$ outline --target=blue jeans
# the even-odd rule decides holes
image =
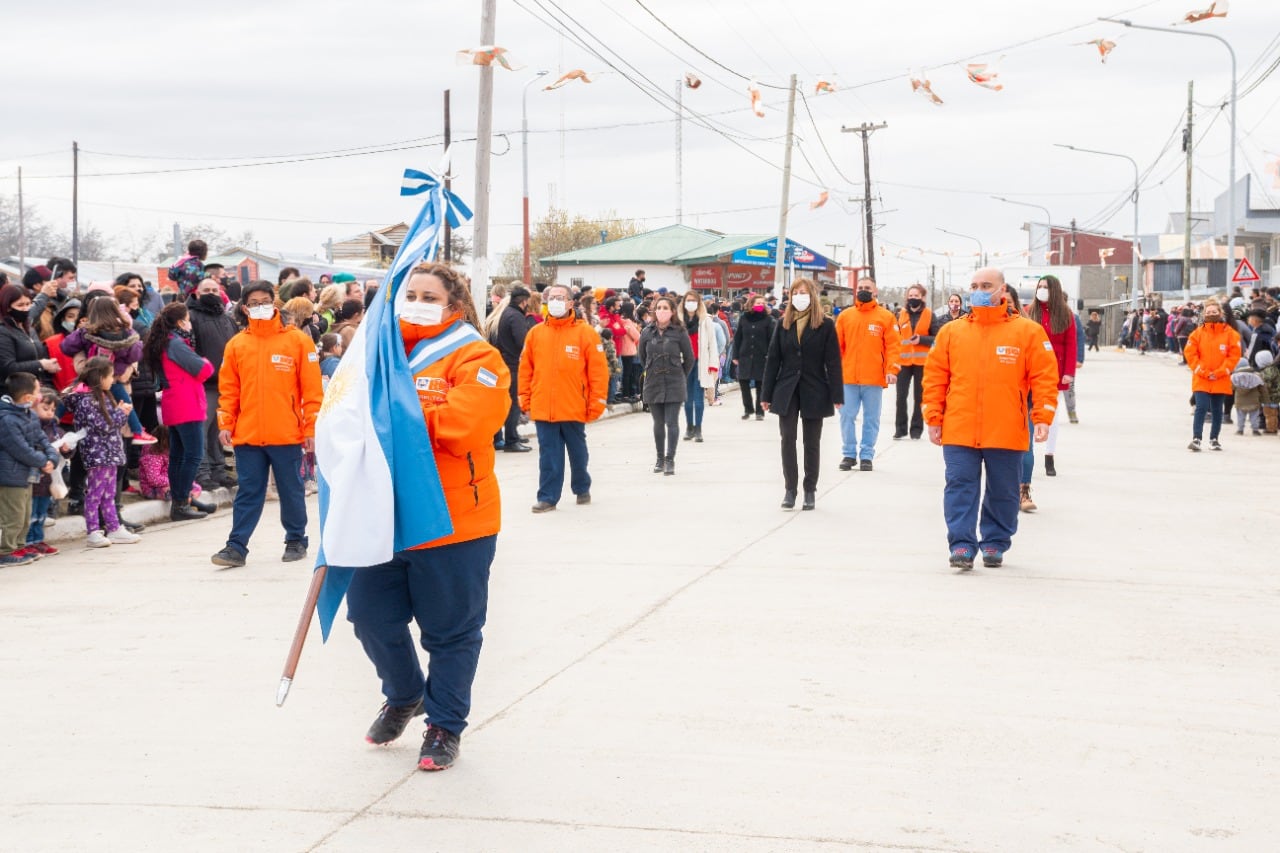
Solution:
[[[1214,394],[1198,391],[1193,393],[1195,404],[1195,410],[1193,420],[1193,437],[1197,439],[1203,439],[1203,429],[1206,415],[1211,415],[1210,440],[1218,439],[1224,415],[1224,409],[1225,401],[1231,397],[1227,394]]]
[[[486,616],[489,573],[496,549],[496,535],[482,538],[433,548],[397,552],[390,562],[356,570],[347,594],[348,617],[366,653],[376,668],[387,704],[404,707],[423,700],[427,721],[458,735],[466,727]],[[428,672],[425,679],[409,627],[410,620],[416,621],[421,633],[421,644],[428,654]]]
[[[587,470],[588,462],[585,423],[573,421],[548,422],[536,420],[535,425],[539,448],[539,484],[536,500],[556,505],[561,497],[564,481],[565,456],[567,451],[571,476],[570,486],[574,495],[588,494],[591,486],[591,478]]]
[[[686,399],[684,403],[684,412],[687,427],[700,427],[702,424],[705,405],[705,394],[698,377],[698,361],[695,359],[692,369],[687,376],[686,385]]]
[[[943,445],[945,467],[944,516],[948,531],[948,544],[952,551],[963,550],[972,557],[978,549],[994,549],[1002,554],[1010,549],[1012,538],[1017,529],[1020,505],[1019,490],[1019,470],[1024,452],[1020,450],[972,448],[954,445]],[[982,471],[985,467],[986,489],[981,488]],[[974,534],[980,530],[980,538]]]
[[[875,457],[875,446],[880,428],[883,388],[877,385],[864,385],[844,384],[844,404],[839,413],[842,438],[842,455],[848,458],[870,460]],[[863,415],[862,436],[859,442],[856,421],[861,408]]]
[[[248,555],[248,543],[261,517],[265,503],[269,472],[274,474],[279,499],[281,523],[285,530],[285,542],[300,542],[304,547],[309,544],[306,534],[307,517],[305,495],[301,474],[302,445],[282,445],[264,446],[240,445],[235,447],[236,468],[239,484],[233,507],[232,529],[227,545],[243,555]]]
[[[204,456],[205,424],[202,420],[167,426],[170,444],[168,473],[172,502],[175,507],[188,503],[194,479]]]
[[[52,501],[51,496],[33,496],[31,500],[31,514],[30,523],[25,541],[27,545],[43,542],[45,540],[44,525],[47,520]]]
[[[124,384],[117,382],[111,386],[110,391],[113,398],[118,402],[128,403],[132,404],[132,400]],[[136,412],[131,411],[128,416],[128,426],[135,436],[144,430]]]

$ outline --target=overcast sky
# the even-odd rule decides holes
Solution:
[[[689,118],[684,123],[684,222],[729,233],[777,232],[788,74],[797,73],[817,127],[799,103],[790,236],[820,251],[833,242],[861,251],[859,205],[847,199],[863,192],[859,138],[840,127],[887,121],[870,143],[882,281],[919,278],[926,260],[946,266],[946,257],[896,256],[903,246],[953,251],[956,271],[971,263],[976,243],[938,232],[940,227],[977,237],[989,254],[1026,249],[1022,223],[1043,213],[989,199],[995,193],[1047,207],[1056,225],[1072,219],[1127,235],[1133,210],[1122,202],[1133,173],[1128,162],[1053,148],[1055,141],[1132,155],[1144,170],[1159,159],[1142,192],[1142,231],[1155,232],[1183,205],[1184,179],[1179,138],[1188,81],[1195,79],[1197,138],[1230,88],[1226,49],[1209,39],[1128,30],[1092,19],[1111,14],[1162,27],[1179,19],[1201,0],[1084,0],[1063,4],[976,0],[965,3],[802,0],[643,0],[650,9],[708,60],[628,0],[498,0],[497,38],[523,70],[495,72],[494,145],[491,244],[494,257],[520,240],[520,92],[537,69],[603,72],[589,85],[574,81],[552,93],[529,87],[531,196],[535,215],[551,202],[586,215],[612,210],[654,228],[675,222],[675,126],[671,99],[678,79],[692,69],[704,82],[684,102],[739,144]],[[439,162],[443,89],[452,89],[454,137],[468,140],[475,129],[478,68],[455,64],[455,51],[479,45],[480,4],[377,0],[227,0],[213,5],[145,0],[9,4],[5,31],[41,48],[22,61],[13,52],[0,74],[8,130],[0,143],[0,194],[13,195],[16,166],[24,168],[27,199],[58,227],[69,230],[71,185],[69,174],[71,140],[81,144],[81,219],[112,235],[171,231],[173,221],[255,231],[262,249],[321,255],[323,241],[412,217],[414,204],[397,196],[401,170]],[[1280,157],[1280,77],[1277,71],[1239,102],[1239,175],[1255,170],[1255,205],[1280,197],[1265,169]],[[1185,27],[1224,36],[1237,50],[1242,91],[1280,56],[1280,3],[1237,0],[1228,16]],[[1227,187],[1228,120],[1224,110],[1197,148],[1193,196],[1205,208]],[[427,148],[250,167],[246,158],[283,158],[407,141]],[[455,188],[465,201],[473,196],[474,146],[468,141],[454,151]],[[988,91],[966,80],[964,62],[998,60],[1003,92]],[[912,92],[906,76],[922,68],[945,105],[938,108]],[[760,80],[767,117],[754,117],[741,74]],[[627,74],[614,72],[550,19],[559,17]],[[1118,42],[1105,65],[1087,41],[1102,36]],[[211,167],[236,168],[108,177],[100,173]],[[650,98],[626,79],[642,74],[664,90]],[[832,200],[816,212],[807,207],[825,188]],[[835,94],[814,95],[821,78],[835,84]]]

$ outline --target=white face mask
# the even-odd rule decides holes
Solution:
[[[791,301],[794,308],[798,311],[805,311],[810,305],[810,295],[803,293],[794,296]]]
[[[436,325],[440,324],[443,319],[444,306],[437,303],[415,302],[407,302],[401,307],[400,318],[408,323],[421,326]]]
[[[270,304],[261,305],[251,306],[247,309],[247,313],[250,319],[255,320],[271,320],[275,313],[275,306]]]
[[[1038,301],[1048,303],[1050,296],[1050,292],[1048,287],[1041,287],[1036,290],[1036,297]]]
[[[566,300],[562,299],[552,299],[547,302],[548,311],[551,316],[558,318],[565,316],[568,310],[568,305]]]
[[[687,313],[692,314],[696,313],[698,308],[698,302],[685,302],[685,308]]]

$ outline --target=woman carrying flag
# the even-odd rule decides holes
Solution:
[[[508,411],[510,375],[499,354],[476,329],[478,322],[466,280],[448,266],[421,263],[408,273],[396,319],[409,365],[401,380],[416,389],[452,527],[450,534],[395,553],[387,563],[356,569],[347,592],[348,618],[380,678],[386,700],[365,739],[380,746],[398,738],[414,716],[425,713],[427,726],[418,766],[427,771],[447,769],[457,757],[460,736],[466,725],[486,615],[489,572],[500,527],[500,496],[494,469],[493,433],[502,427]],[[408,625],[416,620],[430,661],[425,679]],[[341,370],[329,386],[328,394],[341,394]]]

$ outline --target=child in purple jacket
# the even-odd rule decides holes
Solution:
[[[115,507],[114,499],[118,467],[127,463],[120,431],[132,410],[129,403],[117,403],[112,399],[110,391],[115,379],[112,362],[105,357],[97,356],[88,359],[80,373],[78,382],[67,395],[64,402],[73,415],[74,428],[87,432],[78,447],[87,472],[84,502],[84,517],[88,534],[88,547],[101,548],[116,544],[135,544],[141,539],[138,535],[130,533],[121,526]]]

